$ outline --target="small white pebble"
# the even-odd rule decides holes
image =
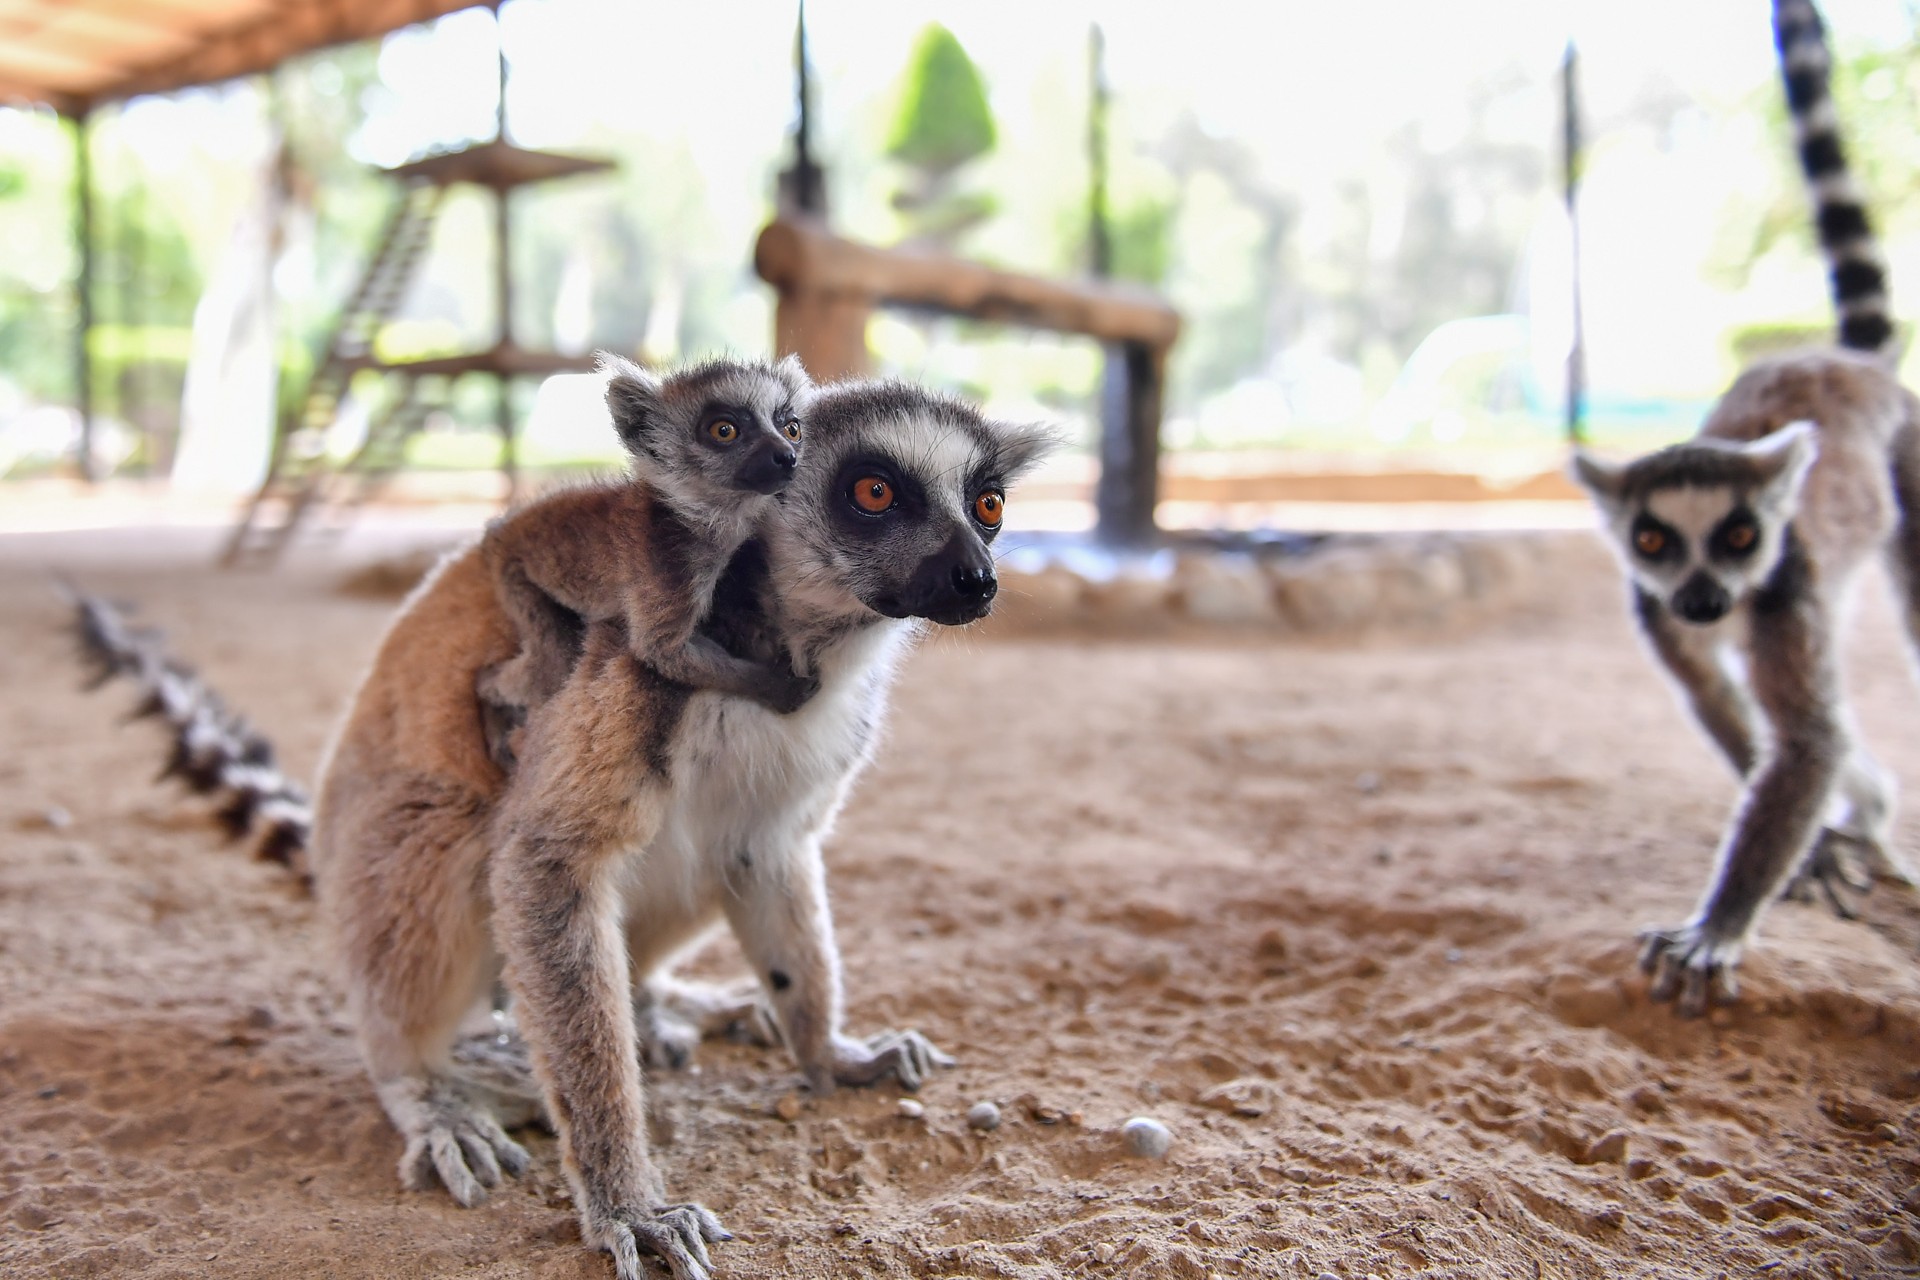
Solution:
[[[1330,1272],[1321,1272],[1316,1278],[1316,1280],[1342,1280],[1337,1274]]]
[[[1103,1242],[1093,1246],[1092,1254],[1095,1261],[1103,1265],[1112,1263],[1117,1255],[1117,1250],[1112,1244]]]
[[[50,805],[43,811],[42,818],[47,828],[57,831],[62,831],[70,828],[74,820],[68,810],[58,805]]]
[[[967,1114],[967,1122],[971,1128],[982,1131],[990,1131],[998,1128],[1001,1122],[1001,1114],[998,1106],[988,1100],[972,1105]]]
[[[1145,1117],[1136,1117],[1127,1121],[1122,1131],[1128,1147],[1133,1154],[1151,1159],[1163,1158],[1171,1148],[1172,1136],[1166,1126],[1155,1120]]]
[[[924,1115],[924,1106],[916,1100],[908,1098],[903,1098],[898,1101],[896,1109],[899,1117],[906,1119],[921,1119]]]

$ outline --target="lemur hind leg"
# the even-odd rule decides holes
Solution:
[[[1676,999],[1682,1016],[1698,1016],[1713,998],[1732,1000],[1738,992],[1733,970],[1763,911],[1814,844],[1824,813],[1849,756],[1849,740],[1840,706],[1841,688],[1827,603],[1811,590],[1781,589],[1752,603],[1750,677],[1756,702],[1773,727],[1771,750],[1752,772],[1720,850],[1714,877],[1693,916],[1681,926],[1646,930],[1641,965],[1654,977],[1651,993],[1656,1000]]]
[[[618,1280],[641,1280],[641,1252],[660,1257],[677,1280],[710,1280],[708,1243],[730,1237],[702,1205],[669,1203],[649,1150],[621,896],[622,858],[645,846],[659,828],[666,779],[654,766],[660,746],[645,736],[678,712],[648,702],[651,678],[631,659],[619,629],[599,625],[590,631],[586,653],[555,699],[529,718],[526,755],[500,806],[489,878],[494,922],[518,1019],[557,1129],[584,1241],[613,1255]]]
[[[439,1180],[463,1207],[479,1204],[504,1173],[518,1174],[528,1166],[527,1153],[505,1133],[497,1112],[495,1091],[463,1078],[453,1053],[457,1028],[491,990],[498,963],[464,877],[443,868],[476,866],[483,860],[458,799],[427,780],[396,780],[395,805],[366,807],[419,814],[400,832],[388,832],[395,853],[327,883],[362,1047],[377,1096],[406,1143],[399,1171],[404,1186],[420,1190]]]
[[[678,1070],[689,1065],[702,1040],[732,1036],[763,1047],[779,1044],[779,1033],[758,981],[751,977],[729,982],[706,982],[679,978],[662,972],[636,985],[634,1008],[643,1061],[650,1067]]]
[[[1879,880],[1914,888],[1918,883],[1914,869],[1895,849],[1892,842],[1895,785],[1891,775],[1857,744],[1835,789],[1835,816],[1829,821],[1785,891],[1785,896],[1804,902],[1824,899],[1835,913],[1845,919],[1856,919],[1859,912],[1847,894],[1867,894]]]

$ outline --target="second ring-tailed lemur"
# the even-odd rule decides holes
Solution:
[[[640,1253],[657,1254],[680,1280],[708,1277],[707,1244],[725,1235],[707,1209],[670,1200],[648,1147],[635,1025],[635,987],[717,920],[725,918],[756,971],[783,1037],[814,1087],[871,1083],[890,1075],[909,1088],[947,1058],[915,1031],[858,1038],[843,1033],[840,970],[825,887],[822,842],[875,741],[896,662],[920,618],[957,626],[985,615],[997,588],[989,545],[1001,523],[1005,487],[1046,449],[1046,432],[991,422],[969,407],[901,384],[846,384],[821,390],[808,411],[808,446],[761,539],[747,543],[717,588],[708,631],[731,650],[818,679],[818,692],[793,714],[666,680],[634,657],[620,617],[594,624],[558,694],[528,714],[522,751],[509,778],[488,755],[474,693],[477,674],[514,653],[519,640],[475,549],[446,559],[395,620],[329,755],[315,809],[312,866],[370,1072],[381,1102],[406,1141],[401,1177],[415,1187],[437,1179],[464,1205],[529,1159],[500,1124],[499,1100],[455,1069],[455,1029],[503,975],[560,1141],[585,1242],[613,1254],[620,1280],[640,1280]]]
[[[802,417],[813,387],[795,356],[776,364],[717,358],[659,378],[611,354],[600,359],[613,426],[633,462],[630,479],[561,490],[492,523],[480,550],[523,641],[518,655],[482,673],[478,688],[493,753],[510,769],[513,739],[527,708],[557,693],[578,651],[583,624],[622,617],[633,654],[669,678],[692,687],[748,697],[784,712],[799,706],[813,690],[810,682],[782,669],[730,655],[697,629],[727,562],[760,525],[795,472],[804,435]]]
[[[1860,744],[1847,709],[1839,660],[1847,601],[1859,567],[1876,555],[1886,559],[1915,641],[1920,644],[1920,404],[1889,372],[1886,286],[1864,208],[1848,176],[1827,90],[1828,56],[1818,16],[1806,0],[1775,0],[1774,17],[1783,75],[1840,317],[1840,350],[1813,350],[1760,363],[1735,380],[1693,440],[1623,464],[1578,454],[1574,471],[1595,498],[1632,584],[1634,611],[1649,646],[1671,674],[1696,717],[1745,783],[1706,891],[1685,924],[1646,931],[1642,958],[1656,999],[1675,999],[1686,1016],[1738,993],[1733,971],[1766,906],[1797,872],[1846,912],[1839,885],[1864,886],[1852,857],[1911,884],[1915,875],[1891,848],[1893,784]]]

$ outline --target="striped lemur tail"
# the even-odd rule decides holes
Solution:
[[[1831,57],[1822,20],[1811,0],[1773,0],[1773,24],[1785,94],[1794,127],[1798,156],[1811,191],[1819,240],[1829,266],[1830,280],[1839,320],[1838,337],[1841,347],[1869,353],[1886,352],[1893,336],[1885,268],[1864,201],[1848,167],[1830,89]]]
[[[83,659],[93,670],[87,688],[98,688],[116,676],[129,676],[143,693],[132,718],[156,717],[166,722],[173,734],[171,753],[159,779],[179,777],[196,793],[221,797],[218,820],[236,839],[258,829],[257,856],[285,865],[307,883],[306,849],[311,826],[311,801],[306,791],[276,768],[272,744],[241,717],[227,709],[218,695],[188,668],[168,655],[159,630],[133,626],[119,610],[104,600],[63,584],[63,591],[76,609],[75,631]]]

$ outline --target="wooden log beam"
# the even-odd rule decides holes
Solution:
[[[1108,282],[1057,280],[1009,272],[931,252],[902,248],[877,248],[845,240],[806,220],[782,217],[763,230],[754,251],[759,275],[783,294],[850,296],[863,299],[868,307],[893,304],[1088,336],[1106,342],[1137,344],[1164,352],[1178,339],[1181,318],[1173,308],[1152,293]]]

